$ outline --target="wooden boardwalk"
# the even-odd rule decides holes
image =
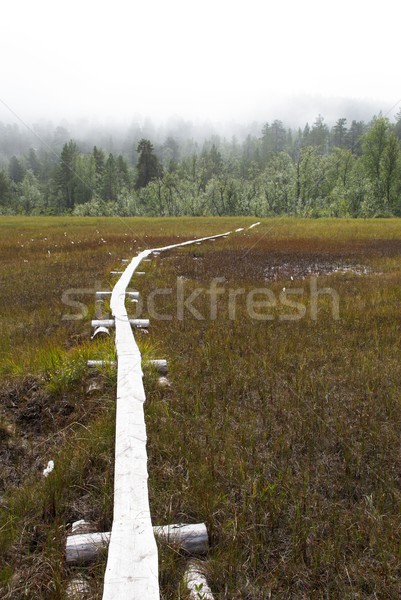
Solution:
[[[158,563],[158,555],[149,506],[146,444],[147,440],[143,406],[146,398],[142,378],[141,354],[135,340],[125,305],[126,291],[139,264],[150,255],[181,247],[227,236],[232,232],[226,233],[143,251],[130,262],[113,289],[110,304],[115,326],[115,339],[117,354],[117,401],[114,486],[114,513],[104,583],[103,600],[159,600]]]

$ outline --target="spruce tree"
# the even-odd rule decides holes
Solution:
[[[140,189],[146,187],[149,182],[159,177],[162,173],[161,166],[157,157],[154,152],[154,148],[150,141],[145,139],[141,139],[137,147],[137,151],[139,155],[137,166],[137,176],[135,186],[136,189]]]

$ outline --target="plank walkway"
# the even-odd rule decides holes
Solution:
[[[113,522],[110,540],[104,583],[103,600],[159,600],[158,563],[158,556],[149,507],[146,442],[147,440],[143,406],[146,398],[142,378],[141,355],[135,340],[125,305],[126,291],[139,264],[150,255],[181,247],[227,236],[233,232],[227,232],[167,246],[143,251],[130,262],[114,287],[111,296],[110,306],[115,322],[115,339],[117,354],[117,395]]]

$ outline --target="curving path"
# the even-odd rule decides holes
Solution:
[[[214,235],[163,247],[145,250],[132,259],[113,289],[110,306],[115,320],[115,339],[118,365],[117,378],[117,399],[114,492],[114,515],[104,582],[103,600],[159,600],[158,565],[157,548],[153,531],[149,505],[146,443],[147,439],[143,406],[146,398],[142,379],[141,356],[132,331],[125,305],[126,290],[135,271],[143,259],[151,254],[226,236],[235,232],[227,232],[222,234]],[[256,223],[247,228],[252,228],[260,223]],[[243,231],[243,227],[234,231]]]

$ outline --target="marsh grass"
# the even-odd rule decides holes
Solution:
[[[174,316],[170,321],[152,321],[148,336],[137,334],[144,358],[168,358],[171,388],[159,388],[154,370],[145,369],[146,407],[152,520],[156,524],[206,521],[210,535],[209,580],[216,598],[397,598],[400,594],[400,457],[399,450],[401,373],[399,369],[401,277],[401,224],[396,220],[358,221],[264,220],[260,228],[223,240],[167,253],[143,265],[148,275],[132,282],[145,298],[155,287],[175,287],[177,276],[184,278],[186,296],[215,277],[224,277],[226,286],[248,290],[268,286],[277,296],[283,287],[309,287],[308,274],[325,264],[368,266],[367,274],[321,272],[318,287],[333,287],[340,296],[340,321],[333,320],[329,298],[320,298],[317,322],[310,318],[309,296],[305,291],[306,317],[294,322],[279,321],[283,307],[273,309],[273,321],[250,320],[243,297],[238,299],[237,318],[230,321],[225,298],[219,299],[217,320],[176,319],[175,295],[160,297],[159,310]],[[14,448],[20,474],[1,494],[0,552],[3,556],[0,579],[5,598],[62,598],[70,575],[61,562],[69,522],[83,517],[93,522],[99,532],[111,526],[114,433],[115,369],[87,374],[86,359],[114,358],[113,340],[90,343],[89,319],[95,310],[93,296],[88,296],[89,311],[85,321],[63,321],[62,291],[72,287],[105,289],[110,272],[138,250],[235,228],[251,219],[125,219],[3,219],[0,249],[3,263],[1,304],[5,317],[1,323],[2,383],[8,394],[2,394],[1,427],[7,447]],[[186,559],[173,549],[160,548],[160,577],[163,598],[186,597],[181,582]],[[67,400],[71,414],[54,413],[39,429],[17,417],[26,403],[40,404],[39,391],[57,407]],[[100,597],[105,557],[87,571],[94,599]],[[93,396],[86,394],[87,377],[101,378],[103,389]],[[210,298],[203,293],[194,304],[207,316]],[[41,473],[50,458],[55,460],[55,471],[46,480]],[[22,383],[28,374],[35,379],[36,392]]]

